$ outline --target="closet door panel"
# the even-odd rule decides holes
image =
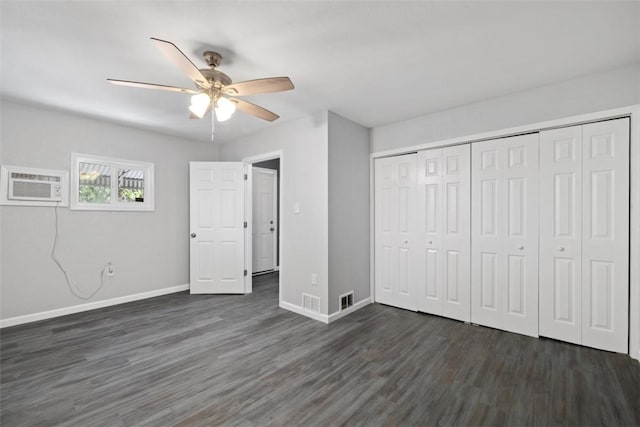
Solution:
[[[582,182],[582,126],[577,126],[541,132],[540,137],[540,263],[540,282],[539,335],[579,344],[582,342]]]
[[[501,310],[504,296],[501,291],[501,273],[504,263],[501,254],[504,235],[499,226],[504,223],[504,196],[503,183],[501,177],[506,158],[503,139],[473,143],[471,156],[472,160],[472,246],[471,313],[471,321],[478,324],[503,329],[503,314]]]
[[[472,270],[472,303],[471,320],[475,323],[533,336],[538,335],[538,134],[520,136],[476,143],[472,148]]]
[[[417,170],[418,180],[418,240],[420,259],[418,266],[418,295],[417,300],[418,310],[431,314],[442,315],[442,310],[444,298],[444,289],[443,284],[444,276],[442,268],[443,260],[442,240],[443,236],[443,187],[442,178],[443,174],[442,149],[434,149],[417,152],[418,166]]]
[[[465,321],[470,321],[470,152],[469,144],[439,149],[424,150],[418,153],[418,218],[421,252],[418,310]]]
[[[375,269],[376,301],[382,302],[391,298],[396,284],[395,277],[395,228],[391,225],[395,223],[395,211],[394,206],[396,195],[394,179],[395,169],[394,163],[388,159],[383,159],[375,161],[375,244]]]
[[[582,250],[582,343],[587,346],[619,352],[628,352],[628,292],[629,202],[629,119],[625,118],[583,125],[583,207],[584,217],[582,231],[583,235]]]
[[[471,231],[470,227],[471,199],[470,176],[470,145],[466,144],[442,149],[443,174],[442,178],[443,200],[442,261],[443,283],[443,298],[442,315],[469,323],[471,298],[470,291],[471,269]]]
[[[505,295],[503,308],[505,316],[503,320],[507,330],[537,337],[538,333],[538,215],[539,204],[538,177],[539,166],[538,149],[539,134],[531,134],[504,139],[507,162],[502,174],[506,195],[502,198],[505,204],[506,220],[502,227],[506,226],[503,249],[505,264],[502,271],[504,287],[501,292]]]
[[[415,295],[416,271],[415,233],[416,189],[416,154],[375,160],[375,298],[378,302],[416,311]]]

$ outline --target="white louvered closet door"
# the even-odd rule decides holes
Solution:
[[[539,335],[578,344],[582,343],[582,156],[582,126],[577,126],[540,132],[540,304]]]
[[[439,149],[425,150],[418,153],[418,218],[419,250],[418,254],[419,282],[417,304],[420,311],[444,316],[464,321],[470,321],[470,151],[469,144]]]
[[[417,310],[416,299],[417,269],[416,246],[416,154],[405,155],[375,160],[375,301],[410,310]]]
[[[583,191],[582,204],[583,210],[582,263],[582,344],[601,349],[626,353],[628,348],[629,236],[629,119],[625,118],[584,125],[582,129],[583,143]]]
[[[538,133],[475,143],[472,147],[472,237],[471,322],[483,325],[532,336],[538,336]]]

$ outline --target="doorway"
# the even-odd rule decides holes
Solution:
[[[278,158],[252,164],[252,275],[256,275],[270,273],[278,270],[279,222],[279,193],[280,159]]]
[[[282,302],[282,285],[281,274],[286,266],[282,264],[281,247],[282,236],[286,235],[282,231],[285,225],[282,220],[282,205],[285,191],[285,179],[286,169],[282,151],[275,151],[241,159],[243,163],[247,165],[249,189],[246,193],[247,203],[246,216],[251,232],[246,234],[247,266],[249,270],[247,292],[253,292],[254,282],[258,291],[265,291],[265,284],[270,290],[267,294],[271,294],[273,287],[277,287],[279,306]],[[269,193],[275,193],[274,206],[276,211],[268,215],[270,203],[262,203],[268,207],[264,209],[266,224],[263,224],[263,232],[268,231],[272,237],[263,238],[266,245],[256,244],[259,234],[258,227],[254,221],[254,213],[258,215],[254,208],[254,204],[258,205],[253,189],[254,177],[254,171],[260,170],[270,170],[275,181],[275,187],[272,192],[266,191],[267,195],[262,193],[262,197],[267,198]],[[254,254],[258,255],[253,245],[262,247],[271,246],[273,250],[273,260],[264,271],[264,264],[258,266],[254,261]],[[270,263],[263,259],[262,263]],[[268,254],[265,259],[270,260]]]

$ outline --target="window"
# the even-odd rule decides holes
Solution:
[[[72,153],[71,160],[71,209],[77,210],[150,211],[154,210],[153,176],[154,172],[154,165],[150,163],[117,159]]]

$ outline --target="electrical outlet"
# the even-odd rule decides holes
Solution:
[[[311,284],[315,286],[317,286],[317,274],[315,273],[311,273]]]
[[[115,276],[115,266],[110,262],[108,262],[106,268],[106,276],[112,277]]]

